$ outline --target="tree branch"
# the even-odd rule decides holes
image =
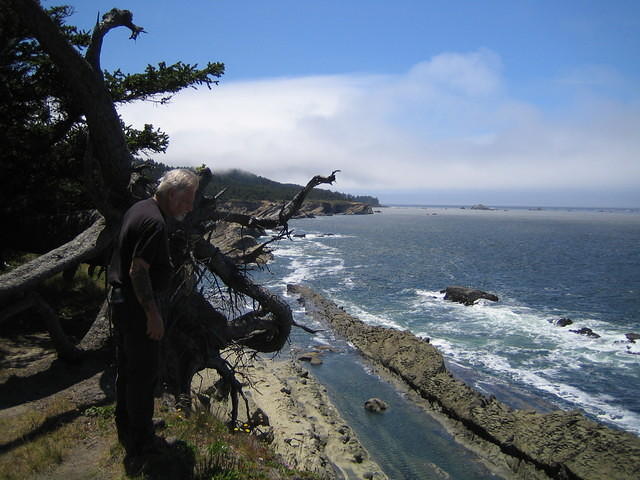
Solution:
[[[332,184],[336,179],[335,174],[341,170],[334,170],[329,176],[323,177],[318,175],[314,176],[302,190],[289,202],[284,206],[279,215],[279,225],[285,225],[291,217],[293,217],[300,209],[306,197],[311,191],[312,189],[321,184]],[[271,228],[269,227],[263,226],[263,228]]]
[[[210,243],[201,238],[194,247],[194,256],[205,264],[210,271],[222,279],[227,286],[254,299],[262,306],[263,310],[273,314],[273,324],[275,328],[253,337],[242,344],[259,351],[266,353],[279,351],[286,344],[293,322],[292,313],[287,303],[278,296],[273,294],[263,287],[256,284],[239,271],[235,264]]]
[[[216,209],[215,204],[201,208],[194,212],[193,223],[198,223],[208,221],[223,220],[232,223],[236,223],[248,227],[260,227],[266,229],[272,229],[286,224],[293,216],[297,214],[309,193],[316,187],[321,184],[331,184],[336,180],[335,174],[341,170],[335,170],[329,176],[325,177],[317,175],[313,177],[303,189],[294,196],[294,198],[285,204],[277,215],[273,215],[268,217],[258,217],[232,212],[220,211]]]
[[[114,228],[105,228],[105,219],[100,215],[96,215],[94,223],[86,230],[69,242],[47,253],[0,276],[0,304],[12,296],[30,290],[46,279],[66,269],[75,264],[97,255],[110,244],[115,234]]]
[[[102,16],[102,22],[97,22],[92,34],[91,42],[85,55],[86,59],[93,68],[95,72],[102,80],[103,76],[100,64],[100,56],[104,38],[109,31],[115,28],[122,26],[129,28],[131,31],[130,39],[136,39],[140,33],[146,33],[142,27],[137,26],[132,22],[133,14],[128,10],[123,10],[114,8]]]

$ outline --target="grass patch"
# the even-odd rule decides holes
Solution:
[[[169,464],[186,459],[194,480],[319,480],[318,476],[308,472],[302,472],[288,467],[270,447],[255,436],[252,428],[241,428],[231,433],[226,425],[207,411],[197,410],[190,415],[168,408],[156,408],[167,425],[161,435],[168,437],[175,437],[178,441],[169,454]],[[90,407],[74,420],[67,423],[61,423],[51,430],[9,450],[0,455],[0,478],[4,480],[28,479],[38,475],[61,479],[56,469],[65,462],[67,472],[72,462],[78,461],[78,455],[90,455],[91,471],[82,469],[83,478],[117,479],[122,480],[127,479],[123,466],[125,452],[118,443],[114,422],[115,405]],[[18,417],[0,420],[0,431],[12,430],[12,440],[23,438],[39,428],[51,416],[65,412],[65,402],[59,402],[42,411],[28,412]],[[138,480],[146,479],[143,474]],[[92,447],[86,446],[89,440]]]
[[[113,424],[115,416],[115,404],[104,406],[95,406],[89,408],[84,411],[84,415],[95,422],[95,426],[102,430],[108,430]]]
[[[188,445],[194,456],[194,480],[278,480],[283,479],[317,480],[317,475],[292,469],[285,465],[269,446],[253,435],[258,432],[247,425],[242,426],[231,433],[227,426],[206,410],[197,410],[188,416],[179,411],[167,411],[164,418],[167,423],[166,436],[173,436]]]
[[[59,399],[47,404],[44,408],[31,410],[14,417],[0,419],[0,428],[3,445],[14,445],[6,453],[0,454],[0,478],[8,480],[27,478],[34,474],[45,471],[53,465],[59,465],[64,460],[66,453],[74,447],[79,437],[77,430],[73,425],[66,423],[61,423],[52,427],[50,431],[41,434],[37,434],[49,420],[67,412],[72,408],[67,400]]]
[[[19,440],[29,436],[42,427],[47,419],[52,418],[65,413],[73,409],[69,401],[62,398],[57,398],[49,402],[42,408],[34,408],[12,417],[0,417],[0,443],[5,444]]]

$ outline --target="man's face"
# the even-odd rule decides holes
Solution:
[[[169,214],[178,221],[182,221],[188,213],[192,211],[196,191],[196,187],[185,190],[179,190],[169,193]]]

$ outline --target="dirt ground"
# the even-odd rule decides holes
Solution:
[[[101,407],[112,402],[114,381],[111,355],[106,351],[86,357],[82,362],[71,364],[58,360],[47,333],[35,332],[16,334],[4,332],[0,339],[0,478],[69,479],[98,478],[118,478],[118,472],[114,472],[110,458],[121,453],[109,424],[105,421],[97,428],[98,419],[84,414],[92,407]]]

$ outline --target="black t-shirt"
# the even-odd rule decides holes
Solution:
[[[121,229],[111,260],[108,278],[111,285],[122,285],[126,292],[131,292],[132,288],[129,276],[129,272],[133,258],[141,258],[150,265],[149,272],[153,290],[157,294],[166,290],[170,284],[170,277],[172,270],[165,219],[155,200],[151,198],[135,203],[125,214]]]

